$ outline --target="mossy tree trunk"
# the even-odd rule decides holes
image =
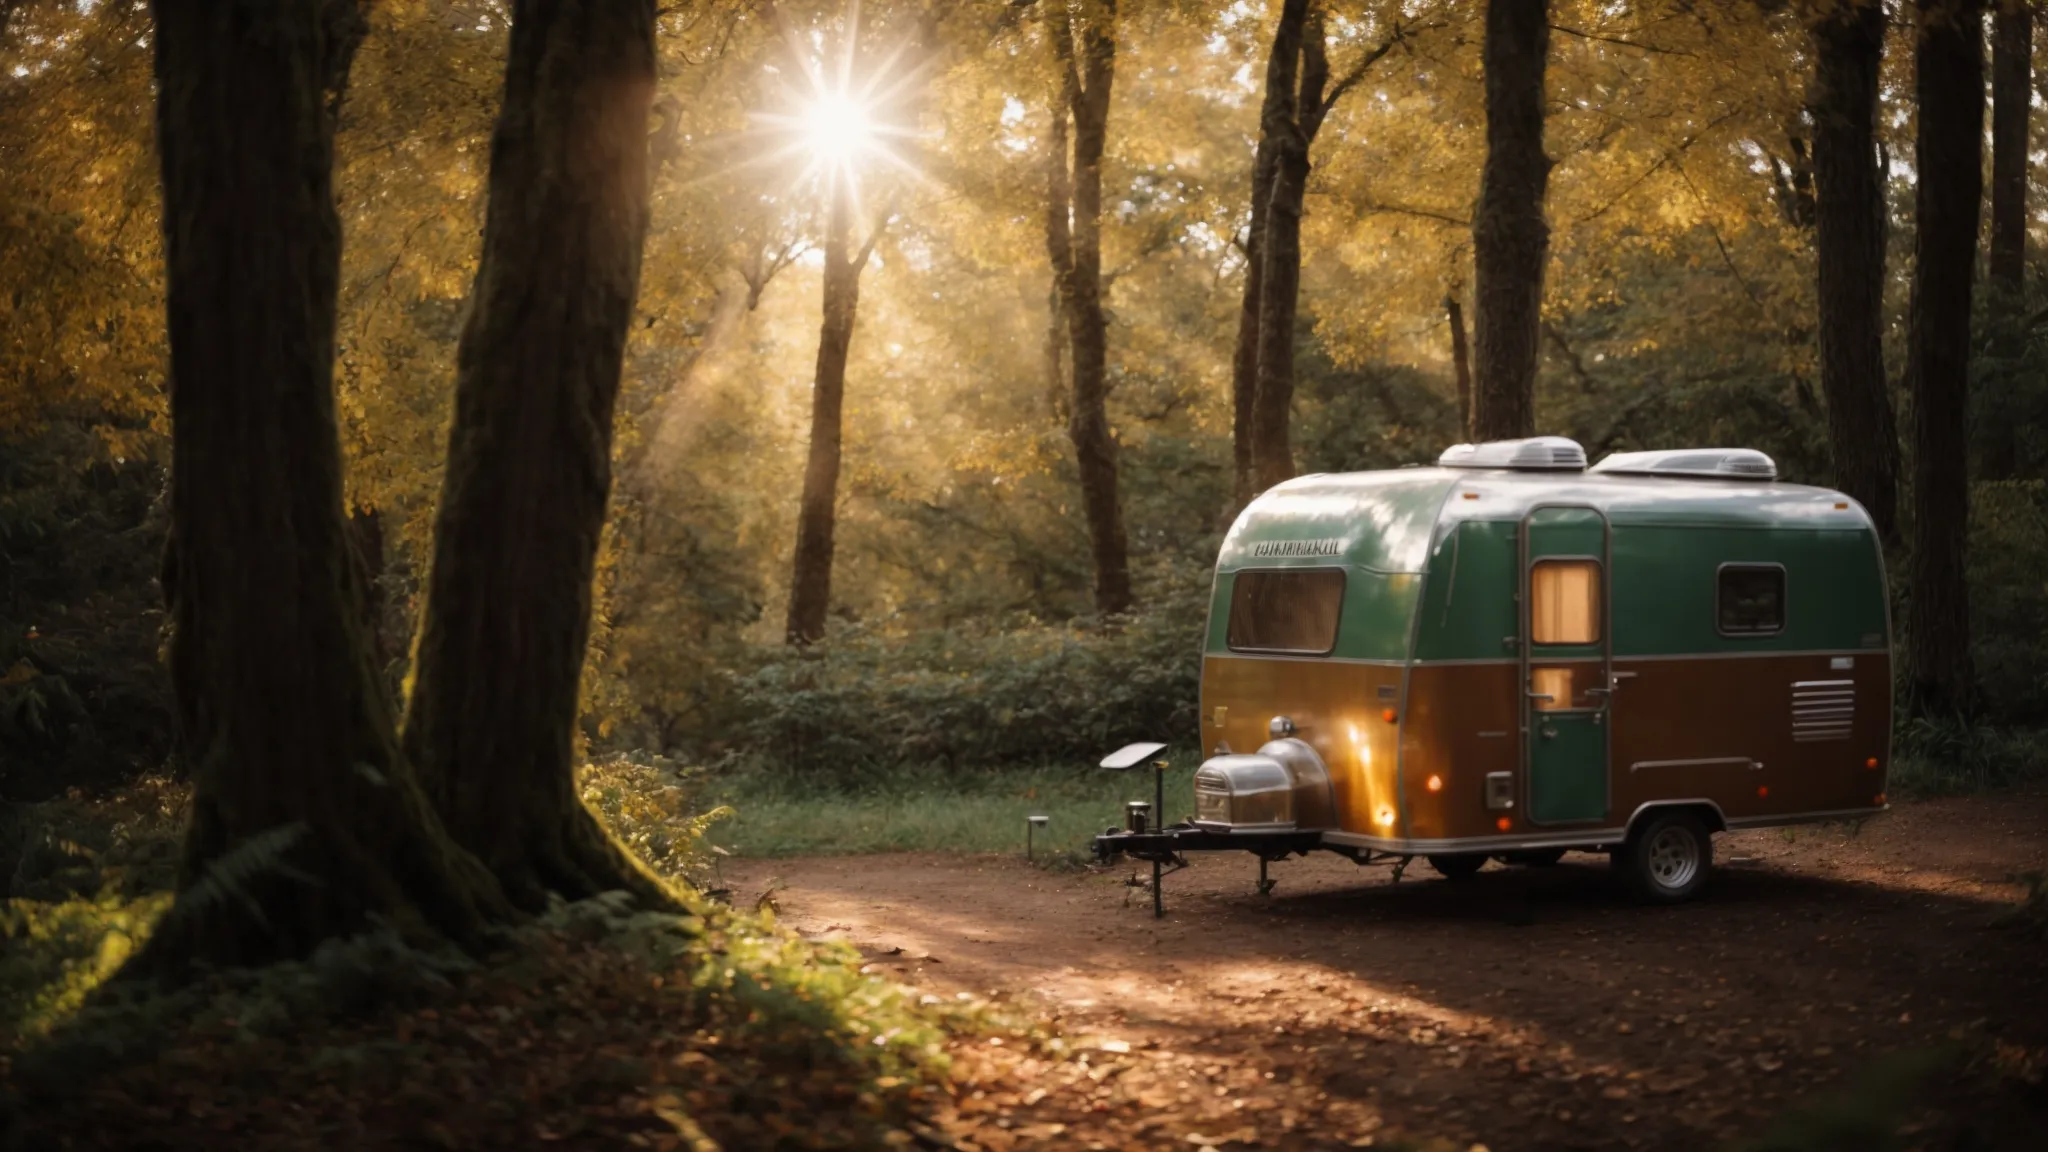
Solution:
[[[1104,306],[1101,255],[1102,167],[1116,56],[1114,0],[1076,0],[1080,28],[1066,0],[1051,5],[1050,33],[1061,78],[1063,108],[1072,125],[1072,166],[1069,180],[1071,226],[1061,245],[1048,235],[1070,342],[1072,397],[1067,430],[1075,451],[1094,572],[1094,603],[1104,616],[1123,613],[1132,606],[1127,543],[1119,489],[1118,446],[1108,420],[1107,314]]]
[[[193,773],[194,793],[177,902],[129,971],[176,980],[198,963],[247,966],[302,955],[324,940],[388,921],[414,937],[479,942],[492,922],[510,914],[490,875],[447,836],[401,753],[361,612],[360,573],[348,543],[332,377],[341,236],[331,191],[332,113],[326,94],[344,73],[354,5],[303,0],[159,0],[153,6],[171,371],[171,535],[163,576],[173,635],[169,656],[183,754]]]
[[[1979,0],[1920,0],[1916,57],[1916,256],[1911,289],[1907,377],[1912,397],[1913,504],[1908,575],[1910,608],[1906,664],[1908,708],[1915,714],[1941,716],[1967,712],[1974,699],[1966,557],[1970,505],[1967,451],[1967,424],[1973,285],[1983,190],[1982,145],[1984,110],[1983,23]]]
[[[536,910],[551,893],[574,899],[623,888],[654,905],[668,901],[667,890],[609,837],[575,793],[574,766],[579,680],[590,628],[593,571],[608,499],[614,409],[647,221],[647,142],[654,75],[654,7],[651,0],[517,0],[513,6],[503,105],[493,138],[481,261],[459,346],[454,417],[404,739],[427,790],[454,837],[490,867],[517,906]]]
[[[1826,10],[1812,28],[1815,68],[1807,99],[1813,130],[1820,376],[1826,404],[1829,438],[1838,487],[1863,505],[1886,542],[1897,542],[1898,431],[1883,361],[1882,341],[1885,258],[1883,175],[1879,170],[1875,132],[1885,19],[1879,0],[1849,0]]]
[[[1471,436],[1479,441],[1527,437],[1534,432],[1534,393],[1548,234],[1544,205],[1551,160],[1545,152],[1543,98],[1549,36],[1548,0],[1488,0],[1482,52],[1485,88],[1487,150],[1474,219],[1474,398]]]

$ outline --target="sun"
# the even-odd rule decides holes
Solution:
[[[883,130],[873,108],[857,94],[843,91],[819,92],[804,104],[795,118],[795,126],[814,165],[836,172],[845,172],[855,168],[878,148]]]

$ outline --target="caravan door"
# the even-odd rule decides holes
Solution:
[[[1523,758],[1523,793],[1528,821],[1542,826],[1603,822],[1609,815],[1609,748],[1611,685],[1611,621],[1609,607],[1610,526],[1600,510],[1577,505],[1541,505],[1530,510],[1521,525],[1520,608]]]

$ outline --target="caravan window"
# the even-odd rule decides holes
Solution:
[[[1530,605],[1531,639],[1534,644],[1598,644],[1601,640],[1601,590],[1600,567],[1596,560],[1539,560],[1530,570]]]
[[[1783,632],[1785,621],[1785,570],[1780,565],[1744,564],[1725,564],[1719,570],[1717,584],[1717,622],[1719,631],[1725,635],[1768,635]]]
[[[1233,650],[1325,655],[1334,648],[1345,585],[1345,573],[1340,569],[1241,570],[1234,579],[1227,630],[1227,645]]]

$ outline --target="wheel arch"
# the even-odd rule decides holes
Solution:
[[[1688,798],[1644,802],[1633,811],[1626,825],[1626,835],[1632,837],[1642,822],[1648,817],[1680,810],[1692,812],[1701,818],[1710,833],[1726,832],[1728,828],[1726,818],[1717,802],[1707,798]]]

